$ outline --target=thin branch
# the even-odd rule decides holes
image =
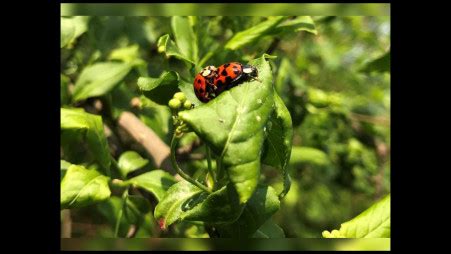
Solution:
[[[71,238],[72,227],[72,223],[70,211],[69,209],[66,209],[62,210],[62,215],[61,234],[61,238]]]
[[[134,114],[130,112],[123,112],[119,117],[117,122],[119,127],[124,130],[138,143],[142,146],[153,160],[158,168],[161,168],[169,171],[175,174],[175,170],[172,166],[170,162],[170,150],[169,146],[162,141],[155,132],[148,127],[138,118]]]

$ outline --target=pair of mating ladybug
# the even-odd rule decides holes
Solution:
[[[217,68],[214,66],[208,66],[202,69],[202,71],[197,74],[194,80],[194,91],[198,99],[203,102],[207,102],[216,97],[224,91],[229,89],[242,83],[253,79],[257,79],[258,73],[256,67],[249,65],[244,65],[240,63],[236,62],[233,62],[224,64]]]

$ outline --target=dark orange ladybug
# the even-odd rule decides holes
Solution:
[[[204,68],[203,67],[202,71],[197,74],[194,80],[194,91],[198,99],[203,102],[207,102],[214,98],[216,95],[215,93],[214,80],[217,76],[217,68],[213,66],[208,66]]]
[[[258,71],[256,67],[249,65],[244,65],[240,63],[236,62],[231,62],[222,65],[217,68],[217,76],[214,80],[214,84],[216,88],[216,93],[217,95],[223,91],[231,88],[242,83],[243,82],[258,78]]]

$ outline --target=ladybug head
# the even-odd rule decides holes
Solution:
[[[258,76],[258,71],[256,67],[249,65],[244,65],[242,71],[243,69],[243,73],[250,78],[257,78]]]

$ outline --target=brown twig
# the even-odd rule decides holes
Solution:
[[[61,234],[61,238],[71,238],[72,226],[72,222],[71,218],[70,211],[69,209],[65,209],[63,210],[62,211],[62,215]]]
[[[168,170],[172,173],[176,173],[172,166],[170,162],[170,149],[168,145],[161,140],[155,132],[148,127],[138,118],[134,114],[130,112],[124,111],[119,117],[117,121],[119,127],[126,131],[136,142],[140,144],[153,159],[155,163],[156,167]]]

